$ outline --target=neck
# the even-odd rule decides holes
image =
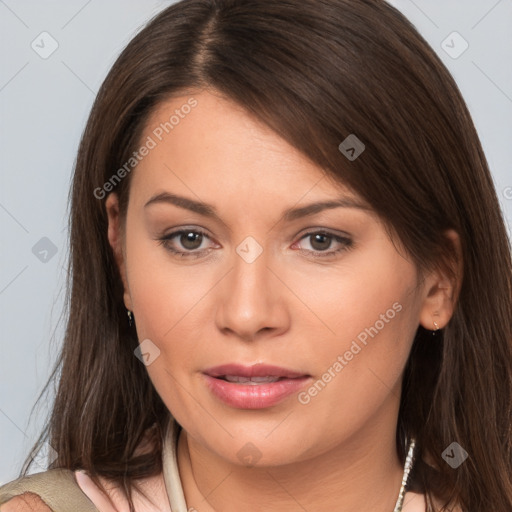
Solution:
[[[362,508],[376,512],[392,512],[400,489],[403,472],[403,466],[396,453],[395,428],[385,428],[381,422],[375,422],[371,427],[361,430],[355,435],[327,452],[306,460],[282,466],[248,467],[233,464],[209,450],[182,431],[178,443],[178,464],[188,509],[204,512],[233,512],[245,509],[252,512],[267,511],[342,510],[346,512],[359,512]]]

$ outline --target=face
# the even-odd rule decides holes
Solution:
[[[125,287],[125,306],[134,313],[138,337],[147,356],[147,372],[168,409],[198,446],[236,465],[258,457],[260,464],[279,465],[307,459],[364,438],[376,437],[385,424],[396,429],[401,377],[419,322],[432,312],[432,281],[419,280],[415,265],[393,245],[377,215],[355,193],[329,179],[319,167],[232,102],[206,91],[162,103],[149,119],[142,140],[152,147],[133,170],[124,239],[120,237],[116,194],[108,196],[109,238],[117,256]],[[179,121],[166,133],[161,126],[178,110]]]

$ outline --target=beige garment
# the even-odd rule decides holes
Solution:
[[[64,469],[56,469],[24,477],[0,487],[0,506],[10,499],[28,492],[38,495],[50,508],[54,512],[99,512],[93,503],[81,489],[76,481],[73,471]],[[181,427],[172,419],[165,437],[162,456],[163,460],[163,474],[167,493],[172,512],[187,512],[186,505],[178,469],[177,458],[177,441]]]

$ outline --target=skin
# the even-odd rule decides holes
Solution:
[[[178,444],[178,462],[187,504],[200,512],[338,510],[354,512],[364,509],[379,512],[392,512],[400,486],[403,469],[395,450],[395,433],[403,371],[418,325],[443,328],[453,314],[455,283],[438,271],[420,277],[415,264],[390,241],[378,216],[369,208],[338,207],[287,222],[281,219],[284,210],[343,196],[362,202],[353,192],[329,179],[324,172],[293,147],[232,102],[207,89],[192,95],[199,103],[133,170],[125,232],[121,225],[116,193],[109,194],[106,203],[109,222],[108,235],[125,286],[124,303],[134,316],[139,340],[149,339],[161,352],[146,370],[170,412],[184,428]],[[234,361],[248,365],[262,362],[290,368],[312,376],[304,391],[319,379],[365,328],[372,326],[397,302],[402,308],[323,389],[305,405],[294,394],[273,407],[256,410],[235,409],[218,400],[205,385],[202,372],[209,367]],[[165,191],[215,206],[219,220],[171,204],[157,203],[144,207],[151,197]],[[207,232],[195,249],[178,235],[167,244],[177,250],[200,253],[200,257],[179,257],[160,244],[158,239],[180,228]],[[191,97],[185,95],[160,104],[148,120],[142,140]],[[250,235],[264,250],[254,262],[248,264],[235,250]],[[249,442],[256,446],[261,457],[255,467],[246,467],[236,453]],[[155,506],[165,510],[166,498],[161,477],[147,480]],[[423,496],[408,493],[404,511],[424,510]],[[322,247],[309,233],[327,233],[351,239],[350,247],[329,237]],[[319,258],[322,251],[341,249],[337,254]],[[457,242],[456,233],[446,233]]]

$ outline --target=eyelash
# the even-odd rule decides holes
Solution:
[[[331,257],[343,251],[347,251],[353,247],[353,242],[351,239],[320,230],[307,232],[299,239],[299,241],[314,235],[321,235],[326,236],[339,243],[343,246],[335,250],[327,251],[315,251],[303,249],[299,249],[299,252],[304,253],[309,257],[318,258],[326,258]],[[164,237],[158,239],[158,243],[168,251],[181,258],[199,258],[210,249],[205,249],[198,251],[180,251],[173,248],[170,243],[172,239],[179,235],[192,233],[201,235],[204,237],[209,238],[207,233],[199,229],[181,229],[170,233]]]
[[[182,229],[170,233],[164,237],[159,238],[159,245],[162,245],[165,249],[179,257],[184,258],[197,258],[202,256],[208,249],[204,249],[200,251],[179,251],[173,248],[170,244],[171,240],[177,236],[180,235],[191,233],[202,235],[204,237],[209,238],[206,232],[199,229]]]
[[[350,250],[353,246],[353,242],[350,238],[337,235],[326,231],[320,230],[315,231],[310,231],[302,235],[299,241],[305,239],[314,235],[322,235],[327,237],[341,244],[340,248],[334,250],[322,251],[315,251],[304,249],[300,249],[299,252],[306,253],[308,257],[319,258],[326,258],[334,256],[344,251]]]

